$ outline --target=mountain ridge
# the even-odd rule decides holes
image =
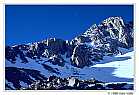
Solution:
[[[109,18],[103,21],[99,24],[98,25],[94,24],[87,30],[82,34],[76,37],[70,41],[54,38],[52,38],[29,44],[23,44],[11,46],[6,46],[5,48],[6,68],[8,68],[11,70],[10,67],[14,66],[15,67],[19,65],[22,68],[23,65],[20,64],[24,64],[27,66],[31,65],[32,70],[36,68],[35,66],[37,66],[44,69],[42,69],[42,70],[46,76],[50,77],[50,75],[62,76],[61,73],[64,76],[68,76],[72,75],[71,73],[75,74],[75,76],[80,74],[80,69],[84,69],[84,68],[92,66],[99,62],[103,60],[105,56],[114,56],[119,54],[123,54],[125,52],[122,50],[127,50],[127,51],[134,47],[134,43],[133,45],[134,39],[133,23],[132,21],[127,23],[120,17],[109,17]],[[16,83],[14,80],[10,80],[7,75],[10,75],[10,73],[7,73],[6,77],[6,80],[8,77],[8,81],[12,81],[13,84],[16,85]],[[71,72],[70,69],[74,69]],[[40,79],[39,77],[38,79],[34,79],[36,80]],[[9,65],[9,64],[13,64],[14,65]],[[10,71],[7,69],[7,72]],[[46,69],[47,73],[45,74]],[[18,81],[21,79],[17,80],[19,79],[15,80]],[[69,69],[69,71],[65,70]],[[18,89],[21,87],[17,87]],[[33,65],[34,62],[34,67]],[[17,69],[20,71],[18,68]]]
[[[98,57],[98,59],[91,59],[95,61],[99,60],[100,57],[101,61],[103,58],[101,57],[107,54],[105,53],[109,54],[108,53],[112,55],[116,53],[119,53],[118,48],[119,47],[128,48],[133,47],[133,33],[130,28],[132,28],[133,26],[127,24],[128,30],[129,31],[125,31],[127,30],[123,21],[121,17],[111,17],[103,21],[102,22],[102,23],[97,26],[96,24],[92,25],[86,32],[79,36],[74,39],[70,42],[67,39],[66,41],[61,39],[52,38],[38,42],[28,45],[29,44],[23,45],[16,45],[11,47],[13,49],[13,53],[12,53],[7,54],[8,49],[10,52],[10,48],[9,46],[6,46],[6,59],[10,58],[9,55],[10,54],[12,55],[12,57],[16,55],[16,57],[19,52],[19,54],[22,61],[23,59],[23,63],[27,63],[26,57],[33,58],[40,58],[41,56],[50,57],[55,56],[55,57],[59,55],[57,54],[63,54],[67,53],[67,57],[71,57],[71,63],[73,63],[78,67],[83,67],[86,65],[82,65],[84,63],[89,62],[88,58],[87,57],[92,57],[92,55],[83,53],[85,54],[82,55],[88,55],[86,56],[85,60],[84,58],[81,58],[82,56],[75,57],[77,54],[78,51],[80,56],[81,53],[80,52],[85,52],[83,51],[87,50],[87,52],[91,52],[95,57]],[[15,58],[12,58],[14,64],[14,62]],[[79,49],[83,47],[82,51]],[[100,54],[100,56],[96,56],[99,54]],[[79,66],[78,64],[82,63]],[[15,55],[14,54],[14,52],[16,52]],[[81,63],[81,61],[82,61],[84,62]],[[23,49],[24,53],[22,51]],[[84,60],[82,60],[80,59],[84,59]],[[87,60],[85,61],[86,58]]]

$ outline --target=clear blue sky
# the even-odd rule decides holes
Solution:
[[[5,23],[5,27],[6,45],[11,45],[25,43],[31,42],[40,41],[44,39],[52,37],[61,38],[65,40],[70,40],[82,33],[87,29],[93,24],[97,24],[101,22],[103,20],[111,16],[120,16],[129,21],[134,19],[133,18],[133,6],[131,5],[99,5],[85,5],[87,6],[79,5],[76,6],[74,5],[67,6],[61,5],[62,6],[52,5],[6,5],[5,12],[5,19],[6,19]]]

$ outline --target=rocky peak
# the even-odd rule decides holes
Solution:
[[[72,58],[71,56],[72,63],[76,64],[77,67],[81,67],[86,65],[86,66],[91,63],[94,63],[90,61],[91,58],[95,58],[93,61],[100,60],[98,59],[103,59],[104,54],[105,55],[109,55],[118,54],[119,52],[118,47],[127,48],[133,47],[133,32],[134,34],[133,27],[133,23],[131,22],[126,22],[121,18],[123,17],[109,17],[109,18],[103,21],[98,25],[94,24],[84,33],[81,35],[80,35],[71,41],[73,46],[75,46],[74,48]],[[88,54],[90,51],[85,51],[90,48],[89,46],[91,46],[91,53],[92,54],[89,58]],[[96,53],[98,56],[96,57]],[[85,46],[87,45],[87,47]],[[92,51],[93,49],[93,53]],[[85,48],[82,48],[83,47]]]

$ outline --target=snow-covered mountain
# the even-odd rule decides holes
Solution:
[[[134,38],[133,21],[128,22],[124,21],[121,17],[110,17],[103,21],[98,25],[94,24],[86,31],[71,41],[54,38],[47,39],[42,41],[33,43],[16,45],[12,46],[6,46],[5,49],[5,80],[6,89],[133,89],[134,70],[134,52],[133,48]]]

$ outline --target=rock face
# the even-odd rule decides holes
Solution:
[[[16,63],[16,60],[19,55],[21,61],[23,62],[21,63],[28,63],[28,62],[27,58],[36,59],[41,59],[39,58],[43,57],[51,59],[49,61],[54,64],[58,64],[62,66],[64,65],[64,59],[60,56],[63,55],[64,55],[66,51],[71,51],[69,50],[68,49],[68,43],[67,45],[66,41],[60,39],[50,38],[52,39],[45,40],[41,42],[37,42],[29,45],[17,45],[13,46],[9,47],[11,46],[6,46],[5,51],[6,59],[12,62],[12,63]]]
[[[93,47],[90,47],[85,44],[81,44],[79,45],[78,45],[74,48],[73,53],[71,60],[74,66],[76,66],[82,68],[85,66],[90,66],[88,65],[93,64],[93,61],[97,61],[102,60],[102,55],[98,53],[96,52],[98,51],[94,52],[96,51],[91,48]]]
[[[66,41],[59,39],[54,39],[56,38],[52,39],[48,39],[47,42],[48,49],[49,55],[50,56],[54,54],[64,54],[66,51]]]

